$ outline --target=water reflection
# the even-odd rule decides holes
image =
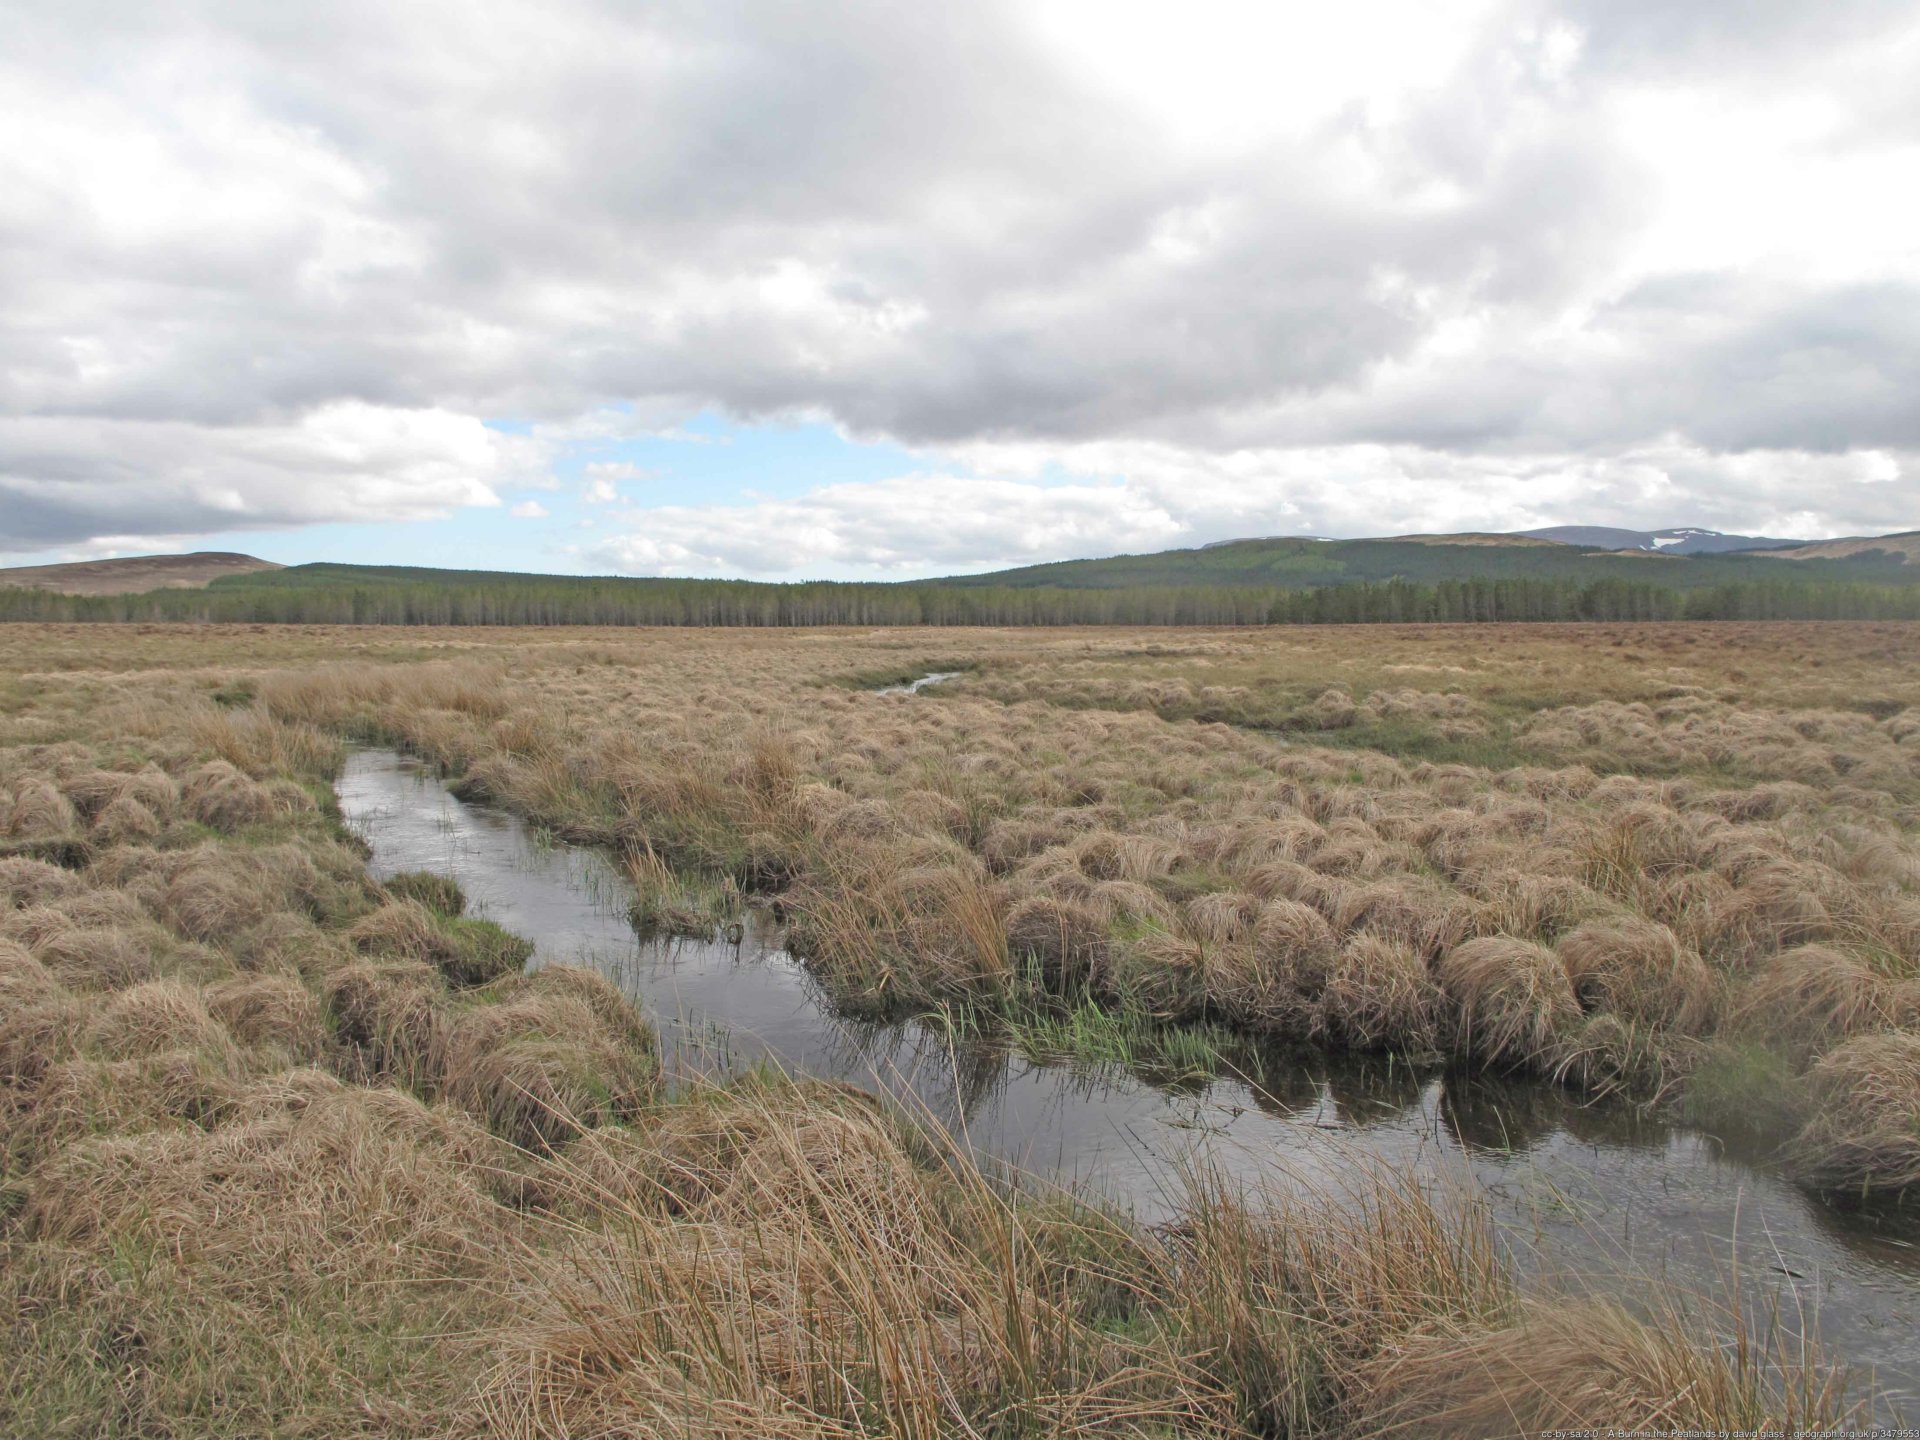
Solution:
[[[1248,1050],[1214,1076],[1062,1063],[1025,1054],[1003,1037],[957,1041],[937,1025],[862,1021],[838,1015],[807,971],[781,948],[778,928],[761,915],[738,944],[683,939],[642,943],[626,925],[626,883],[598,853],[542,843],[512,816],[461,803],[416,765],[385,751],[353,754],[338,788],[344,813],[371,846],[375,874],[429,868],[458,878],[476,911],[536,941],[535,963],[589,963],[615,978],[657,1021],[671,1065],[685,1072],[722,1073],[762,1062],[895,1095],[964,1136],[980,1156],[1118,1197],[1150,1221],[1169,1212],[1182,1168],[1197,1156],[1229,1175],[1281,1185],[1337,1187],[1358,1153],[1475,1186],[1486,1196],[1519,1264],[1566,1274],[1656,1274],[1703,1293],[1720,1293],[1737,1268],[1757,1305],[1787,1316],[1817,1313],[1827,1344],[1897,1387],[1920,1387],[1920,1230],[1911,1211],[1865,1210],[1813,1199],[1707,1137],[1647,1122],[1620,1106],[1582,1104],[1565,1089],[1528,1081],[1282,1047]]]

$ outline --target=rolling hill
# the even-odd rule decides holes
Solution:
[[[1877,558],[1890,563],[1901,564],[1920,561],[1920,529],[1877,537],[1854,537],[1804,544],[1789,550],[1771,552],[1769,558],[1788,559],[1799,561]]]
[[[202,589],[217,579],[283,569],[280,565],[235,552],[196,552],[185,554],[131,557],[28,567],[0,568],[0,586],[12,586],[71,595],[125,595],[172,589]]]
[[[1692,527],[1678,527],[1646,531],[1597,526],[1563,525],[1518,532],[1526,537],[1613,551],[1635,550],[1684,555],[1746,551],[1772,550],[1799,545],[1804,542],[1768,537],[1737,535]]]
[[[1077,589],[1221,585],[1305,588],[1399,580],[1428,585],[1450,581],[1510,579],[1647,582],[1683,589],[1779,577],[1778,554],[1806,555],[1807,551],[1646,549],[1557,543],[1545,537],[1468,534],[1349,540],[1322,540],[1292,537],[1222,542],[1198,548],[1036,565],[939,581],[953,587],[1055,587]],[[1870,542],[1822,542],[1858,548],[1834,554],[1807,556],[1807,577],[1909,585],[1917,578],[1904,553]]]

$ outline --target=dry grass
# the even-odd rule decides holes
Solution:
[[[781,1083],[663,1096],[646,1025],[603,979],[563,968],[529,974],[430,880],[374,888],[313,800],[348,735],[399,741],[557,833],[655,857],[658,882],[698,896],[774,895],[824,981],[862,1005],[1012,1005],[1038,990],[1165,1021],[1199,1016],[1337,1046],[1462,1052],[1592,1085],[1680,1089],[1701,1046],[1756,1045],[1783,1056],[1805,1123],[1788,1156],[1810,1183],[1872,1190],[1915,1182],[1913,1026],[1920,1015],[1919,775],[1909,628],[1854,626],[1349,632],[968,634],[968,675],[910,703],[881,700],[830,681],[955,656],[951,635],[757,634],[4,628],[0,667],[15,682],[0,732],[0,1286],[0,1432],[37,1434],[1232,1435],[1492,1432],[1581,1415],[1616,1424],[1837,1424],[1849,1412],[1817,1377],[1682,1342],[1671,1318],[1583,1303],[1549,1315],[1519,1300],[1482,1221],[1395,1181],[1291,1212],[1201,1179],[1177,1224],[1153,1233],[1059,1196],[1009,1193],[846,1091]]]
[[[1489,1063],[1524,1063],[1550,1055],[1581,1012],[1566,971],[1554,950],[1510,937],[1482,937],[1448,951],[1436,968],[1436,981],[1456,1006],[1458,1046]]]
[[[1920,1036],[1910,1032],[1863,1035],[1845,1042],[1816,1062],[1807,1079],[1814,1104],[1813,1118],[1787,1148],[1790,1166],[1812,1183],[1857,1191],[1903,1191],[1920,1184]]]
[[[1549,1432],[1588,1429],[1603,1415],[1607,1427],[1640,1433],[1795,1434],[1820,1424],[1839,1407],[1826,1378],[1792,1368],[1784,1385],[1756,1368],[1688,1343],[1689,1317],[1674,1316],[1652,1324],[1607,1300],[1524,1303],[1507,1324],[1418,1331],[1369,1360],[1353,1378],[1355,1433],[1440,1440],[1527,1440]]]

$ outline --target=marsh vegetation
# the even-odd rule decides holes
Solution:
[[[725,1085],[664,1082],[654,1031],[606,976],[569,966],[521,971],[525,943],[470,913],[442,876],[371,881],[330,797],[348,740],[398,745],[562,841],[605,848],[630,871],[652,923],[696,931],[766,906],[842,1010],[1022,1029],[1035,1044],[1131,1046],[1177,1032],[1431,1057],[1621,1101],[1754,1139],[1801,1184],[1896,1205],[1920,1173],[1920,629],[1894,623],[1214,632],[631,632],[6,626],[0,637],[0,1072],[7,1321],[0,1428],[44,1434],[1486,1434],[1595,1423],[1724,1428],[1832,1423],[1851,1412],[1823,1357],[1782,1330],[1715,1345],[1677,1297],[1638,1305],[1522,1290],[1480,1203],[1375,1169],[1320,1202],[1191,1174],[1174,1221],[1149,1229],[1099,1202],[991,1179],[925,1129],[843,1086],[753,1075]],[[846,676],[952,669],[954,678],[912,697],[848,689]]]

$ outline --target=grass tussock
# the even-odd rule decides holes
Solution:
[[[489,921],[467,919],[434,910],[416,900],[397,897],[360,919],[346,933],[348,941],[362,953],[432,965],[455,986],[474,987],[519,972],[533,955],[533,944]]]
[[[1900,1192],[1920,1184],[1920,1034],[1902,1032],[1864,1035],[1848,1040],[1818,1060],[1807,1077],[1813,1117],[1787,1147],[1787,1162],[1808,1182],[1838,1190]]]
[[[1609,1428],[1651,1433],[1798,1434],[1843,1409],[1830,1378],[1789,1363],[1782,1372],[1751,1362],[1743,1349],[1731,1357],[1703,1349],[1686,1338],[1691,1320],[1678,1314],[1650,1322],[1607,1300],[1584,1300],[1521,1303],[1508,1323],[1478,1327],[1445,1327],[1413,1333],[1368,1360],[1354,1376],[1353,1433],[1455,1440],[1523,1440],[1553,1431],[1589,1428],[1600,1415]]]
[[[1558,954],[1543,946],[1506,936],[1474,939],[1450,951],[1435,968],[1438,983],[1457,1008],[1457,1046],[1489,1063],[1524,1063],[1550,1055],[1581,1013],[1573,988]]]
[[[431,1058],[436,1090],[521,1148],[547,1150],[592,1128],[635,1115],[653,1091],[656,1077],[653,1036],[611,984],[592,972],[562,967],[539,971],[455,1011],[438,1030]]]

